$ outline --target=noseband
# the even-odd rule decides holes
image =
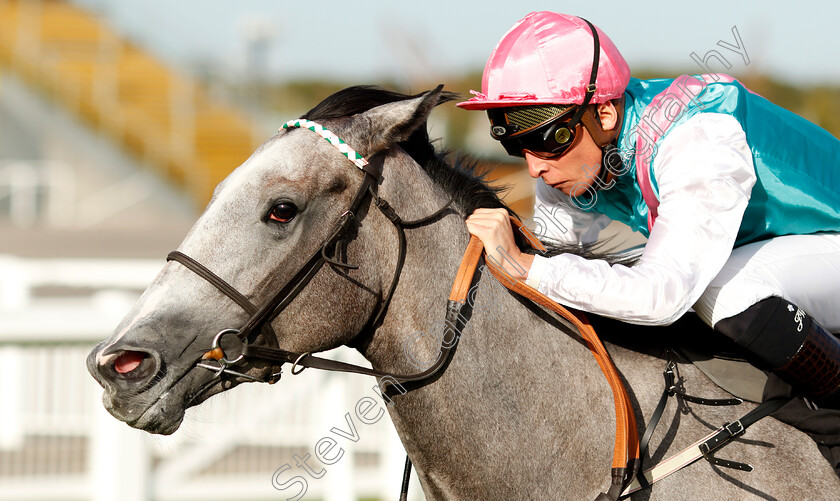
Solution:
[[[296,374],[307,367],[393,378],[398,382],[416,381],[433,375],[443,364],[445,356],[441,356],[436,364],[420,373],[408,375],[395,374],[316,357],[308,353],[295,353],[280,349],[271,323],[309,283],[325,263],[334,268],[355,269],[359,267],[335,259],[336,244],[343,239],[356,218],[356,214],[366,201],[371,200],[394,226],[399,237],[399,252],[396,267],[389,289],[380,302],[378,308],[355,338],[368,336],[378,327],[387,309],[399,279],[406,255],[405,229],[420,226],[435,220],[449,208],[453,199],[429,216],[413,221],[403,221],[386,200],[378,196],[378,186],[381,181],[384,155],[375,155],[368,161],[332,132],[315,122],[301,119],[288,122],[280,129],[304,128],[320,135],[364,172],[364,177],[349,206],[341,215],[327,238],[281,289],[263,307],[258,307],[228,283],[196,260],[179,251],[170,252],[166,261],[176,261],[206,280],[252,316],[242,327],[222,329],[214,338],[210,348],[195,366],[214,371],[219,378],[223,374],[255,381],[274,383],[280,379],[281,371],[273,372],[262,379],[231,369],[248,358],[259,359],[273,363],[279,369],[285,363],[292,363],[292,373]],[[238,338],[242,345],[240,354],[231,359],[226,355],[222,346],[223,339],[228,336]],[[261,332],[265,345],[255,344],[256,338]],[[215,360],[218,365],[213,365],[203,360]]]

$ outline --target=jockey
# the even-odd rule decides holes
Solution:
[[[548,258],[523,253],[516,246],[505,209],[478,209],[466,219],[468,230],[482,240],[489,256],[514,276],[558,302],[596,314],[638,324],[669,325],[692,308],[703,321],[752,353],[770,369],[822,406],[840,409],[840,341],[827,331],[840,331],[840,141],[823,129],[757,95],[727,75],[715,74],[651,80],[630,79],[628,65],[609,38],[585,19],[551,12],[533,12],[514,25],[493,51],[483,72],[482,91],[458,107],[488,112],[492,136],[512,155],[525,158],[531,176],[537,178],[535,215],[551,216],[531,229],[543,240],[572,245],[590,244],[611,220],[619,221],[649,237],[636,265],[627,266],[565,253]]]

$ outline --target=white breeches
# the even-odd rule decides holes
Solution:
[[[770,296],[779,296],[793,303],[810,315],[822,326],[832,332],[840,332],[840,233],[823,233],[808,235],[788,235],[750,244],[734,249],[725,265],[694,306],[694,310],[703,321],[712,327],[719,321],[742,312],[755,303]]]

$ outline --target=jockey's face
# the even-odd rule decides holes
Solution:
[[[571,196],[581,196],[594,184],[600,172],[602,159],[602,150],[594,141],[586,127],[580,127],[581,138],[579,142],[560,157],[555,159],[542,159],[528,152],[524,153],[531,177],[543,179],[546,184]],[[609,102],[598,105],[596,109],[603,130],[613,130],[618,124],[618,113],[613,103]]]
[[[596,145],[588,131],[585,127],[581,127],[581,140],[564,155],[557,159],[543,159],[525,151],[525,156],[530,176],[534,178],[542,178],[546,184],[572,196],[585,194],[587,188],[593,184],[599,173],[602,156],[601,149]]]

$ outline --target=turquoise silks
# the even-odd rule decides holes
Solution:
[[[840,141],[824,129],[746,89],[743,85],[726,75],[717,74],[652,80],[631,79],[626,91],[625,117],[618,143],[624,162],[624,170],[611,188],[598,191],[595,199],[587,209],[601,213],[647,235],[655,220],[658,203],[657,185],[653,169],[657,148],[669,131],[698,113],[721,113],[731,115],[741,124],[751,150],[757,177],[736,241],[736,246],[781,235],[814,233],[821,231],[840,231]]]

